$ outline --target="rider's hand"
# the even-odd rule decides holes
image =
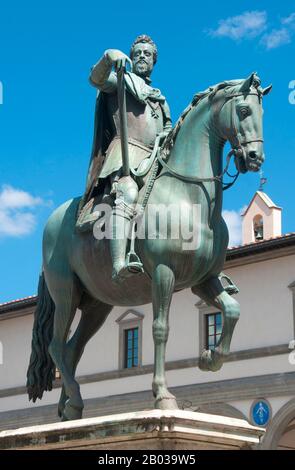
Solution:
[[[113,49],[108,49],[109,50],[106,50],[104,56],[105,54],[106,59],[113,65],[116,71],[120,70],[122,67],[126,68],[126,63],[130,63],[129,64],[132,70],[132,62],[130,58],[125,54],[119,50]]]
[[[157,136],[161,139],[159,139],[159,145],[161,145],[167,136],[169,132],[165,131],[160,132]]]

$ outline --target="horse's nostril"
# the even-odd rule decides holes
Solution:
[[[250,151],[249,153],[249,157],[251,160],[255,160],[257,159],[257,155],[255,151]]]

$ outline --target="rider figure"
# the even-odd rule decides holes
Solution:
[[[138,196],[138,185],[132,176],[122,176],[122,160],[120,134],[120,124],[117,88],[117,72],[129,62],[132,72],[125,72],[126,105],[127,115],[129,162],[131,168],[137,169],[142,161],[151,155],[157,135],[164,137],[171,129],[170,111],[165,98],[158,89],[152,87],[150,76],[157,59],[157,50],[156,46],[149,36],[141,35],[133,43],[130,53],[130,58],[121,51],[113,49],[106,50],[102,58],[91,70],[90,83],[99,89],[95,114],[95,126],[94,139],[86,189],[82,202],[83,206],[96,194],[103,191],[105,195],[109,193],[116,196],[112,212],[113,235],[110,241],[110,246],[113,265],[112,279],[117,280],[125,277],[130,272],[143,272],[140,260],[127,264],[125,259],[128,234]],[[116,233],[120,234],[119,238]]]

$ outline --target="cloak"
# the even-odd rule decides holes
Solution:
[[[96,100],[95,111],[94,129],[93,142],[89,166],[85,193],[83,199],[84,204],[89,200],[104,162],[104,156],[113,137],[106,106],[107,97],[104,92],[98,92]]]

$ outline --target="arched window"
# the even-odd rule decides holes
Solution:
[[[264,238],[263,217],[259,214],[254,217],[253,222],[254,239],[255,241],[259,241],[264,239]]]

